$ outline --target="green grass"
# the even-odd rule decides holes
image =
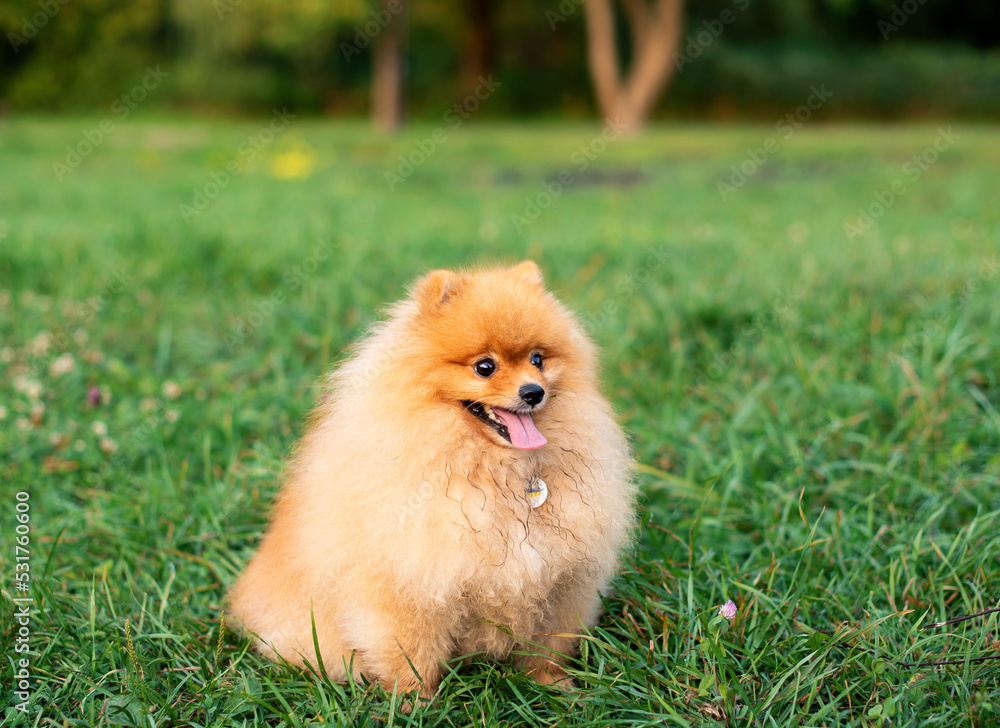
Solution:
[[[417,128],[387,143],[361,127],[296,120],[189,225],[178,212],[265,122],[134,122],[118,128],[61,183],[51,169],[96,121],[4,120],[0,130],[0,445],[4,459],[0,511],[5,681],[0,706],[10,720],[16,623],[12,621],[15,492],[30,492],[31,659],[30,725],[298,725],[313,721],[365,725],[990,726],[1000,720],[1000,660],[998,623],[997,613],[934,630],[929,623],[998,606],[1000,594],[1000,277],[989,269],[1000,249],[1000,207],[995,203],[1000,134],[972,126],[914,183],[901,168],[938,136],[931,126],[804,127],[726,202],[715,185],[773,132],[771,127],[668,127],[612,144],[536,221],[518,232],[512,220],[597,132],[589,126],[475,127],[458,130],[391,193],[383,175],[433,129]],[[596,630],[585,637],[573,694],[538,687],[502,663],[455,667],[433,705],[402,716],[395,697],[371,685],[334,685],[263,661],[219,622],[225,593],[258,542],[285,456],[317,394],[316,380],[408,282],[428,268],[531,257],[540,263],[552,288],[585,317],[604,354],[606,388],[633,439],[643,485],[643,527]],[[900,177],[907,189],[864,236],[848,238],[842,225]],[[715,618],[727,598],[740,607],[732,623]],[[283,168],[309,177],[278,178]],[[86,403],[96,385],[103,401]]]

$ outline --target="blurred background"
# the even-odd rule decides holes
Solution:
[[[101,110],[140,79],[147,64],[161,64],[171,79],[143,108],[216,114],[263,113],[278,105],[306,114],[353,118],[368,114],[380,82],[399,86],[402,118],[435,118],[492,73],[505,90],[476,114],[480,118],[592,118],[595,114],[594,66],[663,53],[638,65],[666,65],[673,71],[668,93],[650,105],[649,115],[657,119],[764,119],[801,102],[803,89],[819,78],[838,90],[837,104],[824,115],[839,119],[961,118],[996,119],[1000,114],[1000,7],[989,0],[708,0],[701,2],[593,2],[591,13],[581,0],[514,1],[456,0],[371,2],[351,0],[6,0],[0,7],[0,30],[8,41],[0,45],[0,108],[7,112],[56,112]],[[587,50],[606,33],[615,46],[613,59]],[[397,56],[400,69],[394,83],[391,70]]]

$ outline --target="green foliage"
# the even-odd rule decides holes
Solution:
[[[833,93],[832,102],[821,111],[826,118],[872,118],[876,119],[940,117],[990,119],[1000,118],[1000,51],[984,53],[959,47],[937,48],[898,44],[876,49],[852,48],[849,52],[833,47],[735,46],[719,41],[695,57],[686,49],[684,64],[662,105],[664,115],[676,117],[706,116],[777,119],[806,102],[811,87],[822,85]]]
[[[145,65],[160,63],[172,75],[148,106],[261,112],[286,104],[302,112],[363,115],[368,111],[372,45],[385,23],[380,4],[363,0],[148,0],[12,0],[0,7],[0,31],[9,41],[0,45],[0,100],[19,110],[104,109],[143,76]],[[996,119],[1000,114],[1000,63],[996,50],[1000,13],[985,3],[963,6],[941,0],[927,0],[890,31],[883,24],[893,19],[898,4],[885,0],[710,0],[687,3],[682,56],[688,57],[660,105],[662,117],[767,118],[799,104],[803,89],[816,82],[837,88],[840,116],[881,118],[920,115]],[[527,114],[593,117],[592,96],[586,64],[584,19],[579,0],[549,0],[545,3],[488,3],[487,41],[493,48],[482,69],[473,61],[476,31],[469,3],[445,0],[409,4],[406,93],[413,117],[435,120],[473,89],[477,73],[494,73],[504,87],[476,116],[490,118]],[[627,55],[628,34],[622,30],[623,53]]]
[[[168,19],[169,0],[101,0],[71,1],[9,0],[0,11],[0,30],[4,37],[0,75],[0,91],[16,108],[104,108],[143,76],[145,65],[163,61],[169,54],[169,40],[174,30]]]
[[[804,127],[724,204],[715,184],[773,129],[749,126],[709,129],[675,125],[615,143],[519,233],[511,220],[595,138],[591,126],[462,128],[390,193],[383,177],[432,130],[420,126],[387,142],[360,127],[296,120],[187,225],[178,212],[264,123],[125,123],[59,183],[50,168],[87,124],[15,119],[4,123],[0,164],[19,173],[0,177],[0,424],[0,564],[11,565],[14,492],[31,492],[34,675],[31,725],[296,725],[319,721],[349,725],[990,726],[999,718],[1000,661],[973,662],[997,654],[997,614],[941,629],[924,629],[930,622],[997,606],[1000,577],[1000,278],[996,265],[1000,211],[992,200],[1000,143],[992,128],[956,127],[959,140],[860,236],[848,238],[843,225],[937,136],[936,126]],[[505,664],[454,665],[436,702],[406,718],[396,711],[402,699],[371,685],[336,685],[263,661],[221,620],[225,593],[260,538],[284,458],[317,396],[317,380],[410,280],[430,268],[527,257],[538,259],[553,290],[582,316],[602,349],[607,390],[633,439],[645,495],[639,539],[574,670],[578,691],[540,688]],[[717,607],[731,598],[740,609],[733,622],[719,620]],[[3,568],[4,625],[9,624],[10,568]],[[14,632],[3,628],[0,654],[10,655]],[[0,714],[15,724],[5,689]],[[325,261],[316,251],[321,242],[337,247]],[[941,657],[956,664],[916,666]]]

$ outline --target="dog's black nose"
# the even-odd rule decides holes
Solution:
[[[524,384],[519,390],[519,395],[523,401],[529,405],[533,406],[542,401],[545,391],[540,385],[534,384]]]

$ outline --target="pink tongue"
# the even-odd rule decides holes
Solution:
[[[540,448],[546,444],[548,440],[536,429],[530,414],[526,413],[521,414],[512,412],[498,407],[493,407],[493,411],[508,429],[512,444],[519,449],[531,450]]]

